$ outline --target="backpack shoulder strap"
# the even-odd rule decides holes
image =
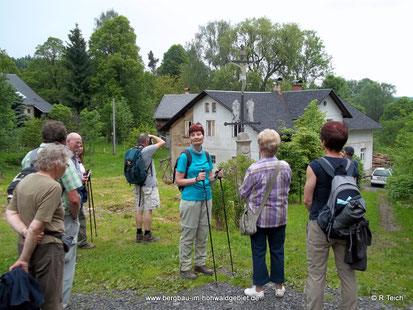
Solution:
[[[185,178],[187,177],[187,173],[190,165],[191,165],[192,161],[192,157],[191,152],[187,149],[185,149],[183,153],[185,153],[187,158],[187,164],[184,177]]]
[[[317,161],[323,170],[332,178],[335,176],[335,170],[331,164],[326,158],[322,157],[318,159],[317,160]]]
[[[350,159],[346,158],[347,163],[346,166],[346,170],[347,176],[352,176],[354,171],[355,165],[352,165],[353,162]]]
[[[207,162],[210,162],[211,160],[209,153],[206,151],[205,152],[207,160]]]

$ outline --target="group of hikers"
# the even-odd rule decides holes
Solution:
[[[18,245],[19,258],[9,269],[20,267],[34,276],[43,288],[45,299],[42,309],[64,309],[68,305],[74,274],[78,237],[81,197],[77,191],[87,180],[84,170],[77,169],[81,152],[81,137],[73,132],[67,136],[65,126],[59,122],[47,122],[42,130],[43,142],[37,150],[37,156],[34,164],[38,172],[27,176],[18,184],[6,212],[8,224],[19,234]],[[274,130],[265,128],[258,136],[260,159],[249,167],[238,194],[247,201],[247,206],[254,213],[261,209],[256,223],[257,232],[250,236],[252,256],[252,287],[244,289],[244,294],[255,299],[264,299],[264,286],[269,282],[275,283],[274,294],[280,298],[285,295],[284,250],[287,220],[288,197],[292,174],[291,168],[286,161],[278,160],[276,155],[281,143],[280,135]],[[211,186],[216,180],[225,177],[222,170],[214,171],[211,156],[203,148],[205,134],[201,123],[193,123],[189,130],[190,146],[177,158],[176,183],[182,190],[179,208],[181,232],[179,243],[179,265],[181,278],[191,280],[196,279],[198,274],[213,275],[214,271],[206,265],[208,233],[212,210],[212,197]],[[333,249],[337,272],[342,284],[340,309],[356,309],[358,297],[355,270],[345,262],[346,240],[327,237],[316,221],[330,194],[332,177],[324,170],[317,159],[308,165],[304,193],[304,203],[309,213],[306,234],[308,276],[304,292],[306,309],[322,309],[329,249]],[[136,243],[149,244],[161,240],[151,232],[152,212],[161,206],[153,158],[155,152],[166,144],[162,138],[142,132],[137,141],[147,176],[144,183],[134,186],[136,217]],[[334,169],[349,164],[342,151],[348,139],[348,130],[343,122],[329,121],[322,127],[320,135],[325,154],[324,158]],[[29,152],[21,163],[23,167],[31,165]],[[267,242],[270,252],[270,271],[266,266]],[[351,169],[351,176],[357,179],[357,169]]]

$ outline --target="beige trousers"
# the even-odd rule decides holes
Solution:
[[[306,234],[307,259],[308,269],[308,277],[304,292],[306,304],[306,309],[317,310],[323,309],[324,288],[326,283],[326,272],[330,246],[333,248],[338,277],[341,279],[341,300],[338,309],[347,310],[357,309],[358,292],[357,289],[357,280],[355,272],[350,266],[344,262],[346,247],[346,240],[331,239],[328,243],[325,235],[318,225],[316,220],[310,220],[307,225]]]
[[[179,210],[180,210],[181,226],[181,235],[179,243],[179,250],[180,270],[184,271],[191,270],[192,266],[192,250],[195,242],[194,261],[194,266],[201,266],[205,265],[207,254],[207,242],[209,229],[208,224],[207,209],[206,211],[205,201],[191,201],[181,200]],[[212,198],[207,201],[210,219],[211,219],[212,203]]]

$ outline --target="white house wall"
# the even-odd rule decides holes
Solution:
[[[343,121],[342,113],[340,109],[339,109],[337,105],[330,96],[326,97],[322,102],[318,102],[319,107],[319,111],[326,112],[326,120],[339,121]]]
[[[205,96],[194,106],[193,117],[194,122],[200,122],[204,128],[206,136],[203,145],[205,149],[212,155],[216,155],[216,167],[219,163],[228,161],[236,156],[236,137],[232,137],[232,131],[233,129],[231,125],[225,126],[224,122],[231,122],[232,116],[232,112],[222,105],[217,102],[216,107],[216,112],[212,112],[212,102],[216,102],[208,96]],[[245,130],[251,138],[251,157],[256,160],[258,160],[259,152],[258,153],[257,133],[248,126],[245,126]],[[207,136],[207,120],[215,120],[215,136]],[[209,102],[209,112],[205,112],[205,103]]]
[[[365,148],[365,154],[363,162],[365,172],[368,174],[371,172],[372,165],[373,145],[373,130],[350,130],[347,144],[353,147],[356,155],[360,158],[361,150],[363,148]],[[329,95],[326,99],[319,103],[319,108],[321,112],[326,112],[326,120],[343,121],[343,118],[340,110],[336,104]]]
[[[365,172],[369,174],[372,168],[373,144],[373,134],[372,130],[350,130],[348,140],[346,145],[353,146],[355,153],[360,159],[361,149],[364,148],[366,149],[363,163]]]

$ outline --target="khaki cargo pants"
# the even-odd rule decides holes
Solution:
[[[179,243],[179,250],[180,270],[184,271],[191,270],[192,266],[192,249],[195,241],[194,260],[194,266],[201,266],[205,265],[207,253],[207,247],[208,231],[209,233],[207,211],[205,205],[205,201],[193,201],[181,200],[179,208],[181,221],[181,235]],[[212,199],[207,200],[209,214],[211,218],[212,204]]]
[[[324,288],[326,283],[326,272],[330,246],[333,248],[338,277],[341,279],[341,300],[338,309],[347,310],[357,309],[358,292],[357,287],[357,280],[355,272],[350,266],[344,262],[346,247],[346,240],[331,239],[328,243],[325,235],[318,225],[316,220],[310,220],[307,224],[306,239],[307,255],[308,273],[308,277],[304,292],[306,305],[306,309],[317,310],[323,309]]]

